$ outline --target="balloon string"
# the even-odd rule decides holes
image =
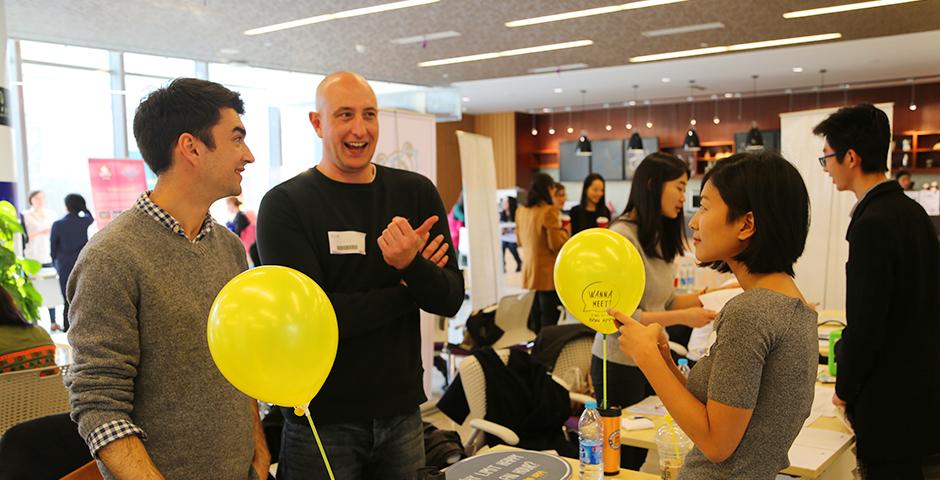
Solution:
[[[603,334],[603,353],[602,372],[603,400],[602,404],[604,409],[608,409],[607,402],[607,334]]]
[[[303,410],[312,430],[314,436],[322,457],[328,473],[331,480],[335,480],[332,470],[319,436],[314,424],[308,408],[304,406]]]

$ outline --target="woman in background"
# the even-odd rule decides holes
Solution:
[[[517,237],[515,227],[515,217],[518,205],[516,197],[507,196],[502,198],[499,219],[501,226],[501,239],[502,249],[503,271],[506,271],[505,255],[507,250],[510,252],[516,262],[516,273],[521,271],[522,262],[518,252]]]
[[[248,253],[251,245],[255,243],[256,237],[256,226],[253,220],[254,214],[242,210],[242,202],[236,197],[232,196],[225,199],[229,211],[233,216],[232,220],[226,223],[227,228],[238,236]]]
[[[48,333],[43,329],[26,321],[17,307],[8,291],[0,286],[0,374],[22,370],[42,368],[55,366],[55,349],[54,344]]]
[[[30,192],[28,198],[29,208],[23,212],[23,220],[28,240],[24,248],[24,257],[40,262],[43,267],[52,267],[50,248],[50,236],[55,214],[52,210],[45,208],[45,193],[39,190]],[[51,328],[54,332],[62,329],[56,322],[56,311],[53,307],[48,309],[51,322]]]
[[[533,178],[524,205],[518,209],[516,220],[518,245],[523,248],[523,287],[536,292],[528,323],[530,329],[538,334],[542,327],[556,324],[560,315],[559,307],[561,303],[554,286],[553,269],[557,254],[571,234],[561,226],[560,209],[556,206],[554,181],[548,174],[538,173]]]
[[[682,255],[686,248],[683,207],[686,187],[689,177],[689,167],[685,162],[672,155],[660,152],[647,156],[636,169],[625,211],[608,228],[625,237],[635,246],[643,261],[646,279],[645,288],[639,304],[631,316],[641,323],[674,326],[702,327],[712,321],[716,312],[702,308],[698,293],[677,295],[674,282],[677,272],[676,258]],[[628,407],[654,392],[633,360],[618,348],[619,332],[607,336],[607,348],[608,406]],[[592,380],[598,395],[602,393],[603,336],[597,333],[592,350]],[[646,450],[632,447],[622,447],[621,452],[621,463],[625,468],[640,469],[646,457]]]
[[[95,220],[87,208],[85,199],[81,195],[75,194],[70,194],[65,197],[65,205],[68,213],[61,219],[53,223],[51,230],[51,256],[59,278],[60,289],[65,300],[63,315],[64,332],[68,330],[69,326],[68,312],[69,304],[66,292],[68,278],[76,262],[80,252],[88,240],[88,229]]]
[[[605,179],[599,174],[595,173],[591,173],[584,180],[581,196],[579,204],[571,208],[570,212],[572,231],[572,236],[585,229],[598,227],[598,218],[603,217],[610,221],[611,213],[606,205],[605,190]]]

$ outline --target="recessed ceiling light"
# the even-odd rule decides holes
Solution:
[[[671,35],[695,32],[716,29],[720,29],[726,26],[720,22],[713,22],[711,23],[707,23],[678,27],[654,30],[641,32],[641,35],[647,37],[654,37]]]
[[[418,63],[418,67],[429,67],[460,63],[485,60],[513,56],[565,49],[581,47],[593,45],[593,40],[579,40],[568,42],[522,48],[497,52],[492,52],[428,61]]]
[[[528,69],[529,73],[537,74],[542,73],[551,73],[563,71],[573,70],[580,69],[588,67],[588,65],[584,63],[575,63],[577,64],[572,64],[553,66],[534,68]]]
[[[801,67],[793,67],[792,70],[795,73],[801,73],[803,72],[803,68]]]
[[[563,89],[561,88],[554,88],[554,93],[558,94],[563,93]]]
[[[519,27],[585,17],[618,12],[628,10],[638,9],[686,1],[687,0],[643,0],[628,3],[568,12],[507,22],[504,26],[511,27]]]
[[[542,109],[543,113],[551,113],[552,111],[552,109],[548,107],[545,107]]]
[[[468,102],[470,101],[470,97],[463,96],[461,100],[463,101],[461,102]]]
[[[755,42],[723,46],[696,49],[657,54],[639,56],[628,59],[632,63],[638,63],[696,56],[774,47],[815,42],[837,39],[842,37],[841,33],[828,33],[823,34]]]
[[[724,98],[731,98],[735,95],[733,93],[727,92],[729,93],[724,93]]]
[[[877,0],[846,4],[797,11],[787,12],[783,14],[783,18],[789,19],[806,17],[857,10],[887,6],[914,2],[922,0]]]
[[[669,77],[662,77],[661,80],[662,83],[669,83],[671,80],[671,78]]]
[[[461,36],[460,32],[452,31],[445,31],[441,32],[438,32],[421,35],[399,38],[390,40],[391,43],[402,45],[417,43],[423,43],[429,41],[439,40],[448,38],[452,38]]]
[[[276,24],[247,30],[243,33],[246,35],[257,35],[299,27],[334,20],[383,12],[393,10],[435,3],[440,0],[406,0],[402,1],[383,4],[331,13]]]
[[[235,48],[220,48],[219,52],[224,55],[234,55],[240,53],[239,49]]]

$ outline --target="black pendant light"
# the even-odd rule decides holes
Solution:
[[[745,143],[745,151],[762,151],[764,148],[764,144],[761,132],[758,128],[756,120],[756,111],[757,107],[756,92],[756,83],[759,75],[752,75],[753,85],[753,96],[752,100],[753,104],[752,113],[752,121],[751,128],[747,135]]]
[[[687,100],[691,103],[690,126],[683,143],[683,148],[687,151],[696,152],[701,149],[701,144],[700,139],[695,129],[696,120],[694,111],[695,105],[693,95],[692,97],[694,80],[690,80],[690,95]]]
[[[585,105],[584,101],[586,90],[581,90],[582,98],[581,124],[582,128],[576,148],[576,156],[589,157],[592,155],[592,146],[587,134],[587,132],[584,128],[584,111]]]

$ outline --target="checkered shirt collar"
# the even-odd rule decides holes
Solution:
[[[165,227],[188,240],[182,227],[168,212],[154,203],[149,196],[152,191],[146,191],[140,195],[135,205],[135,207],[149,216]],[[204,238],[211,232],[212,222],[212,217],[207,213],[199,232],[192,243],[196,243]]]

